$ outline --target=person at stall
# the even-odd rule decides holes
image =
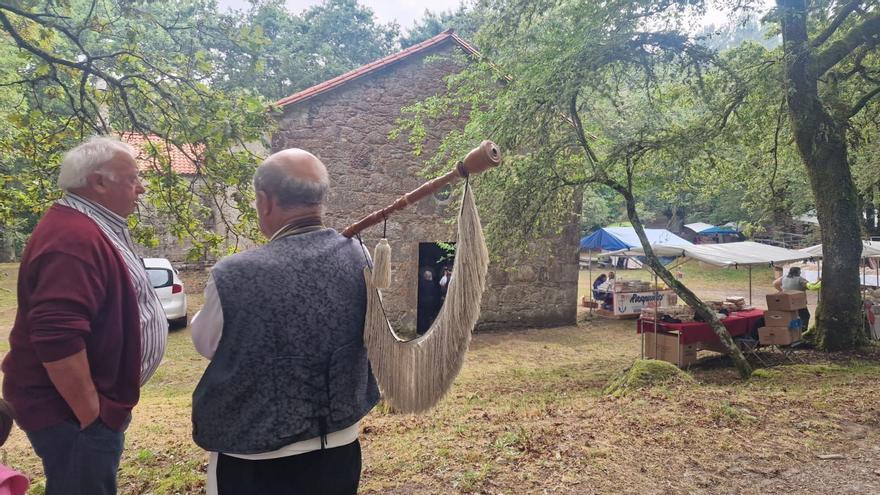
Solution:
[[[821,279],[815,283],[811,283],[801,275],[801,271],[800,267],[791,267],[787,275],[783,277],[777,278],[774,282],[774,287],[779,291],[796,291],[805,292],[808,290],[818,290],[821,286]],[[803,330],[805,331],[809,328],[810,313],[807,308],[803,308],[798,311]]]
[[[596,297],[602,304],[603,309],[613,309],[613,293],[615,278],[615,272],[609,271],[605,281],[597,288],[602,297]]]
[[[593,296],[594,300],[600,301],[604,301],[605,291],[602,289],[607,279],[607,275],[604,273],[602,273],[594,280],[592,286]]]

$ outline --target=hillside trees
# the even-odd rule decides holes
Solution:
[[[299,14],[289,12],[284,0],[260,0],[253,2],[247,10],[221,14],[219,22],[231,29],[250,34],[247,39],[236,38],[228,39],[212,37],[205,40],[205,47],[221,54],[218,68],[219,76],[213,85],[225,88],[251,89],[272,102],[394,52],[399,32],[397,24],[382,24],[377,22],[372,10],[353,0],[330,0],[311,7]]]

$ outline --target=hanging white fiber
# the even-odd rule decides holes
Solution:
[[[488,265],[488,254],[479,217],[470,188],[465,187],[458,222],[458,239],[452,277],[449,283],[445,301],[436,319],[425,334],[411,341],[402,341],[395,336],[381,306],[380,282],[387,281],[384,274],[374,275],[365,269],[367,288],[367,309],[364,338],[373,371],[385,399],[394,411],[408,413],[424,412],[434,406],[448,391],[462,367],[473,329],[479,317],[481,301]],[[390,262],[390,245],[385,255],[384,238],[377,247],[375,257],[376,273],[391,264],[383,260],[380,267],[380,256],[387,256]]]
[[[378,289],[385,289],[389,287],[391,282],[391,248],[386,238],[382,238],[376,246],[374,250],[372,283]]]

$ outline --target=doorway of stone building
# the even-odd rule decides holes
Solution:
[[[454,243],[436,242],[419,243],[418,286],[417,319],[417,333],[420,335],[426,332],[438,314],[443,302],[453,266],[455,251]]]

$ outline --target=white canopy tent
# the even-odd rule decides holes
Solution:
[[[810,258],[810,255],[797,251],[750,241],[721,244],[697,245],[685,249],[684,256],[719,267],[760,266],[767,266],[798,261]]]
[[[682,256],[720,267],[730,267],[767,266],[798,261],[810,258],[814,256],[804,252],[782,248],[750,241],[722,244],[712,244],[678,247],[659,245],[651,246],[656,256]],[[613,255],[636,256],[644,256],[644,250],[639,247],[610,253],[607,254]]]
[[[863,248],[861,258],[869,258],[880,257],[880,242],[863,241]],[[800,249],[799,252],[808,253],[811,257],[820,258],[823,256],[822,245],[818,244],[807,248]]]
[[[715,227],[714,225],[706,223],[700,222],[694,222],[696,223],[685,224],[684,227],[689,229],[698,234],[701,232]]]
[[[863,241],[863,247],[861,255],[861,259],[876,258],[880,258],[880,242],[874,241]],[[864,287],[873,286],[880,287],[880,266],[874,272],[873,277],[869,276],[866,269],[866,265],[863,264],[860,284]],[[805,253],[810,253],[812,257],[821,259],[823,257],[822,244],[817,245],[799,250]],[[817,272],[811,272],[805,277],[809,279],[818,278],[821,274]],[[821,264],[819,271],[821,273]],[[874,279],[872,284],[871,278]]]
[[[804,252],[777,247],[750,241],[722,244],[695,245],[682,247],[676,247],[659,245],[651,246],[656,256],[681,256],[703,262],[718,267],[745,267],[749,269],[749,299],[751,305],[752,295],[752,284],[751,267],[756,266],[770,266],[808,259],[814,256]],[[609,253],[621,256],[644,256],[644,250],[640,247]]]

